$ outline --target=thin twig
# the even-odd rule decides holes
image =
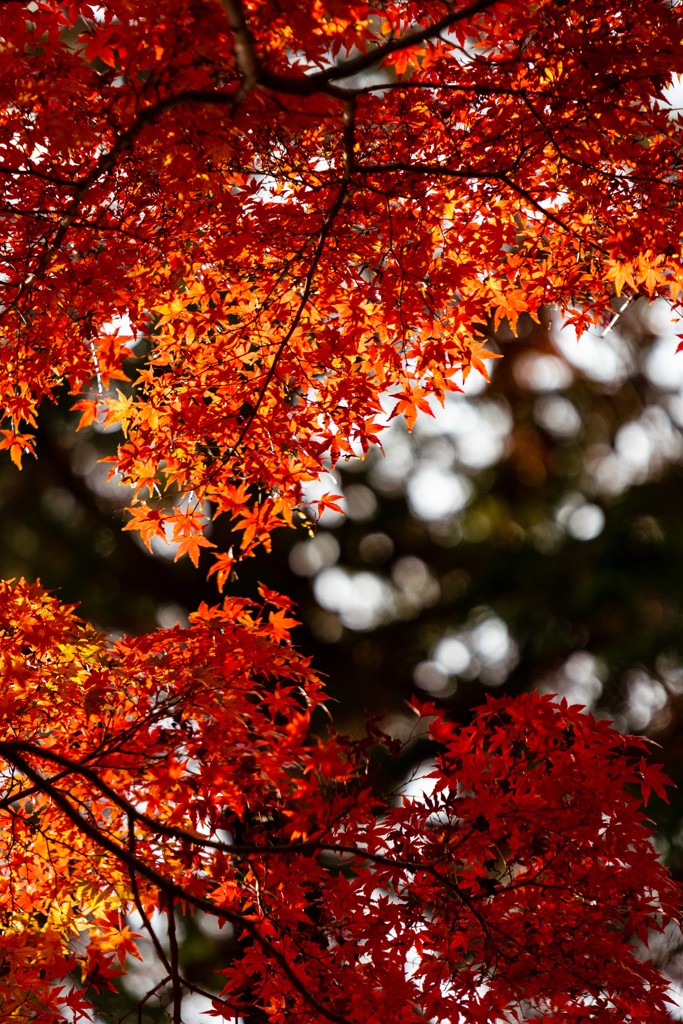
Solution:
[[[181,1024],[182,987],[180,976],[179,951],[176,930],[174,898],[170,893],[166,893],[166,907],[171,969],[171,980],[173,999],[173,1024]]]

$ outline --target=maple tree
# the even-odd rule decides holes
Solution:
[[[636,958],[631,943],[675,914],[678,892],[655,855],[636,792],[662,791],[662,775],[644,757],[645,741],[623,737],[604,723],[537,695],[491,702],[465,730],[435,718],[430,731],[441,746],[427,794],[386,806],[372,787],[371,746],[392,743],[379,733],[363,741],[309,736],[310,713],[323,698],[321,685],[306,663],[292,658],[287,600],[264,591],[260,606],[234,598],[221,608],[200,607],[189,627],[111,644],[34,584],[4,585],[2,594],[3,724],[0,754],[7,767],[2,802],[2,1019],[59,1020],[67,1010],[87,1012],[81,988],[54,985],[78,966],[80,981],[97,986],[118,974],[136,944],[125,911],[135,908],[167,972],[174,1018],[179,1021],[182,992],[197,990],[182,974],[172,926],[168,951],[163,948],[152,925],[153,911],[200,910],[239,930],[246,947],[224,970],[226,987],[213,1001],[218,1014],[249,1017],[255,1006],[272,1021],[415,1020],[498,1020],[521,1006],[556,1020],[668,1020],[663,980],[654,967]]]
[[[0,381],[4,418],[0,444],[17,464],[32,451],[40,402],[70,391],[82,422],[122,431],[110,472],[131,493],[128,523],[146,545],[169,542],[226,587],[236,566],[283,524],[309,523],[336,499],[328,494],[310,509],[305,484],[378,441],[388,418],[402,414],[410,426],[473,370],[485,374],[485,329],[556,304],[577,327],[612,318],[612,302],[624,296],[681,298],[681,142],[664,93],[683,62],[683,19],[669,2],[506,4],[503,0],[361,3],[112,0],[101,6],[57,0],[0,5],[0,160],[3,242],[0,252]],[[22,582],[1,589],[2,721],[0,1017],[51,1022],[87,1012],[88,991],[105,988],[135,954],[134,911],[153,944],[164,975],[147,1000],[168,984],[171,1018],[181,1021],[183,995],[197,987],[182,975],[175,912],[203,911],[235,929],[241,942],[213,1004],[218,1015],[279,1021],[500,1020],[529,1015],[553,1021],[668,1020],[665,980],[632,946],[675,917],[677,892],[654,854],[640,802],[664,784],[640,742],[540,696],[490,702],[465,730],[421,709],[438,752],[427,795],[386,800],[375,779],[373,755],[396,745],[375,728],[361,742],[311,730],[311,716],[325,699],[320,680],[291,645],[292,605],[263,587],[258,603],[234,597],[197,610],[189,627],[111,642],[34,584]],[[229,518],[233,545],[222,551],[210,538],[210,523]],[[156,911],[167,915],[168,948],[154,931]]]

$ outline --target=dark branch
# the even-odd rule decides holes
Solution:
[[[195,894],[165,876],[132,854],[123,846],[101,831],[77,811],[65,793],[53,785],[18,752],[15,744],[1,743],[0,753],[46,794],[70,821],[97,846],[114,856],[123,864],[154,885],[169,900],[187,904],[212,916],[224,919],[237,928],[247,932],[268,956],[272,957],[294,988],[311,1007],[334,1024],[353,1024],[350,1020],[325,1006],[307,987],[290,965],[284,953],[262,934],[258,926],[250,919],[224,906],[218,906],[209,900]]]
[[[437,21],[423,28],[410,30],[399,37],[369,49],[366,53],[339,63],[328,69],[303,77],[284,76],[261,70],[259,85],[271,90],[304,96],[310,96],[318,92],[327,92],[333,95],[343,95],[346,90],[329,88],[336,82],[341,82],[377,65],[390,55],[435,39],[442,33],[460,22],[482,13],[496,4],[499,0],[475,0],[467,6],[452,11]]]

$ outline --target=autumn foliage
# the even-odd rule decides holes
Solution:
[[[361,742],[309,735],[310,715],[322,699],[320,682],[289,646],[287,603],[266,592],[260,605],[233,599],[219,609],[199,608],[190,627],[111,643],[34,585],[2,588],[2,671],[5,682],[0,753],[7,768],[0,807],[3,935],[0,940],[4,985],[0,1000],[3,1019],[53,1021],[68,1009],[87,1011],[80,985],[59,986],[71,971],[77,982],[98,987],[119,973],[137,948],[125,912],[135,910],[151,935],[153,912],[202,911],[239,931],[244,949],[224,970],[225,986],[214,1006],[227,1019],[261,1009],[269,1020],[330,1021],[498,1020],[523,1007],[553,1021],[665,1021],[664,986],[657,970],[636,958],[631,944],[675,914],[677,892],[655,855],[640,805],[653,787],[662,792],[662,777],[644,758],[645,745],[544,696],[491,701],[465,730],[437,718],[428,726],[441,751],[425,782],[427,794],[382,804],[373,786],[372,748],[393,746],[380,732]],[[156,948],[166,968],[177,1020],[182,993],[197,987],[184,981],[172,932],[170,949]]]
[[[305,486],[342,459],[363,455],[397,414],[411,425],[474,371],[486,374],[486,330],[554,305],[577,327],[611,320],[615,304],[640,296],[678,302],[683,291],[680,132],[664,91],[683,66],[683,18],[667,0],[506,3],[320,0],[109,0],[101,5],[55,0],[0,5],[0,384],[4,414],[0,444],[17,464],[33,450],[39,404],[70,393],[81,423],[120,430],[111,477],[128,488],[128,522],[146,545],[171,542],[226,589],[236,566],[282,525],[314,522],[335,495],[310,507]],[[491,701],[464,730],[423,708],[415,731],[429,731],[439,752],[421,797],[383,794],[375,764],[398,750],[376,727],[362,740],[343,739],[324,727],[322,683],[291,645],[289,601],[264,589],[257,604],[228,595],[221,606],[198,608],[189,627],[112,643],[35,585],[20,582],[1,589],[0,1020],[53,1022],[82,1012],[136,954],[133,917],[153,941],[175,1023],[193,984],[183,973],[174,922],[179,911],[211,914],[238,936],[214,1010],[227,1019],[356,1024],[517,1020],[527,1016],[554,1022],[668,1021],[665,981],[634,947],[675,916],[677,894],[654,853],[640,804],[663,780],[646,758],[644,744],[544,697]],[[231,528],[231,544],[217,548],[208,528],[220,516]],[[166,915],[170,937],[164,946],[154,930],[155,912]]]

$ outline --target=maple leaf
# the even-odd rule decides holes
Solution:
[[[215,557],[215,561],[208,571],[208,578],[216,574],[216,581],[219,592],[222,592],[226,584],[234,574],[235,570],[235,559],[231,551],[227,552],[218,552]]]
[[[125,434],[127,431],[132,417],[133,403],[133,397],[124,395],[118,388],[116,394],[116,399],[106,396],[102,401],[104,409],[103,426],[107,427],[116,425],[120,425]]]
[[[89,398],[81,399],[72,405],[72,411],[81,411],[81,418],[76,429],[80,430],[92,425],[94,423],[98,422],[99,416],[100,398],[95,399]]]
[[[412,430],[420,411],[433,417],[434,413],[428,401],[429,391],[421,387],[414,387],[409,384],[402,390],[390,396],[396,400],[397,404],[392,411],[391,418],[400,415],[404,417],[408,430]]]
[[[393,68],[399,79],[406,77],[406,72],[418,65],[417,56],[421,49],[414,47],[404,47],[396,53],[386,58],[384,64]]]
[[[123,530],[135,530],[139,532],[141,539],[147,548],[151,551],[151,542],[156,536],[166,541],[166,517],[161,511],[151,508],[145,504],[129,508],[131,519],[124,525]]]
[[[622,261],[618,261],[608,268],[607,273],[608,279],[614,281],[614,288],[616,296],[620,296],[626,283],[631,289],[636,290],[636,284],[632,267],[627,263]]]
[[[198,566],[200,551],[201,548],[215,548],[216,545],[211,542],[200,533],[194,533],[184,537],[179,541],[174,560],[177,560],[187,554],[196,568]]]
[[[9,450],[12,461],[18,468],[21,468],[23,457],[27,454],[34,454],[35,440],[33,436],[28,434],[15,433],[14,431],[4,429],[0,431],[0,449],[5,449]]]
[[[489,384],[489,378],[485,359],[494,359],[501,358],[501,354],[492,352],[485,347],[486,341],[478,341],[473,339],[463,350],[462,363],[462,370],[463,382],[467,379],[472,369],[476,370],[484,379]]]
[[[667,791],[667,787],[673,785],[670,779],[662,770],[664,765],[648,763],[642,758],[639,764],[638,769],[641,780],[640,786],[643,802],[647,804],[653,791],[661,799],[668,803],[669,799]]]

